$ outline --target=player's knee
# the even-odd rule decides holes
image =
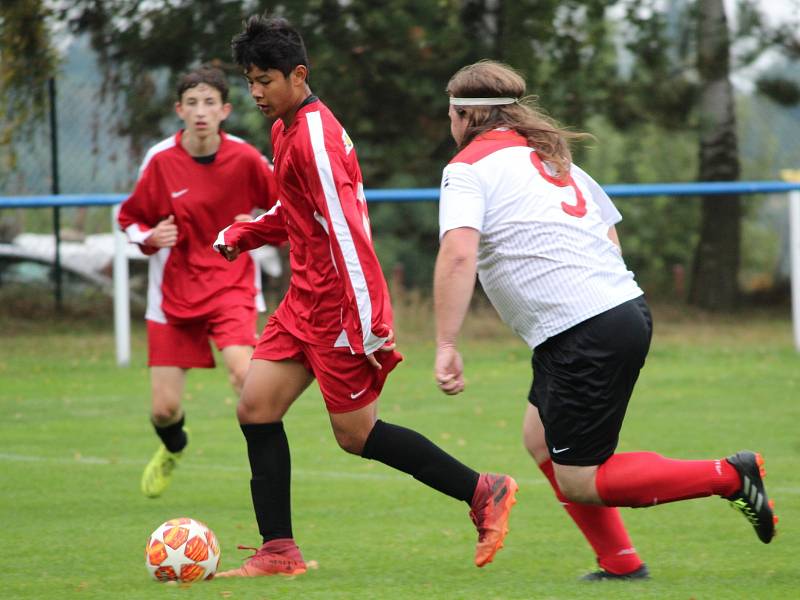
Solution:
[[[251,423],[258,422],[256,409],[257,407],[254,403],[249,402],[245,394],[243,392],[237,405],[236,412],[239,423]]]
[[[544,437],[535,435],[528,431],[523,431],[523,443],[526,449],[539,465],[550,457]]]
[[[151,416],[153,423],[159,426],[164,426],[176,422],[180,417],[181,413],[181,409],[180,405],[162,404],[153,404]]]
[[[351,454],[360,455],[362,454],[364,445],[366,440],[365,436],[361,436],[354,432],[344,431],[333,431],[337,442],[341,449]]]
[[[593,504],[597,503],[596,493],[589,489],[589,482],[584,478],[561,474],[556,471],[556,478],[559,488],[566,499],[572,502],[584,504]]]
[[[581,488],[575,481],[567,477],[557,477],[557,483],[562,493],[567,500],[574,502],[581,502]]]

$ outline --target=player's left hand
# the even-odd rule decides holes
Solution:
[[[463,375],[463,361],[460,354],[455,346],[439,346],[437,350],[435,362],[434,372],[438,387],[444,393],[450,395],[454,395],[463,391],[465,387]]]
[[[218,245],[217,248],[224,258],[230,262],[234,261],[238,257],[240,253],[240,249],[236,246],[222,245]]]
[[[394,350],[396,347],[395,339],[393,330],[389,328],[389,331],[387,339],[383,346],[379,348],[377,352],[388,352]],[[374,353],[366,355],[369,363],[375,368],[379,370],[383,368],[375,357]]]
[[[234,218],[234,222],[248,222],[252,220],[252,216],[250,214],[244,213],[240,213],[242,214],[237,214]]]

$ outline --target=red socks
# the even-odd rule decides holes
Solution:
[[[681,460],[669,459],[651,451],[613,454],[607,461],[598,467],[596,478],[596,487],[601,500],[608,506],[642,507],[711,495],[730,496],[741,488],[739,473],[725,459],[713,460]]]
[[[713,460],[681,460],[669,459],[653,452],[634,452],[614,455],[598,468],[596,478],[597,491],[606,506],[573,503],[566,500],[556,482],[552,461],[548,460],[539,466],[551,484],[558,499],[584,535],[596,553],[599,566],[610,573],[623,574],[636,570],[642,563],[626,531],[617,506],[642,507],[711,495],[730,496],[741,488],[739,473],[725,459]]]
[[[548,459],[539,466],[551,484],[559,501],[579,528],[595,552],[599,566],[612,574],[626,574],[636,570],[642,563],[626,531],[618,509],[604,506],[571,503],[565,499],[555,479],[552,461]]]

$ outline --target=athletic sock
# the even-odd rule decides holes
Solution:
[[[605,571],[615,574],[626,574],[634,571],[640,567],[642,562],[636,551],[626,530],[618,508],[595,505],[572,503],[564,497],[555,478],[552,461],[549,459],[538,466],[551,484],[558,500],[581,531],[595,552],[598,564]]]
[[[421,434],[409,429],[377,420],[366,441],[362,453],[363,458],[376,460],[411,475],[421,482],[451,497],[470,503],[478,482],[479,474],[452,457]]]
[[[724,459],[714,460],[679,460],[666,458],[654,452],[633,452],[613,455],[598,468],[596,478],[597,492],[607,506],[617,506],[642,507],[713,495],[730,496],[741,488],[741,482],[737,470]]]
[[[264,543],[274,539],[293,538],[291,519],[290,486],[291,476],[291,466],[289,446],[282,422],[259,424],[241,424],[240,426],[246,440],[252,476],[250,484],[253,504],[257,522]]]
[[[175,453],[181,452],[187,444],[188,439],[183,429],[185,421],[185,413],[178,422],[165,426],[159,426],[153,423],[154,430],[168,451]]]

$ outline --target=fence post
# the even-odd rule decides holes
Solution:
[[[114,294],[113,298],[115,333],[116,355],[118,366],[128,366],[130,362],[130,311],[129,288],[129,275],[127,254],[126,250],[128,242],[126,235],[120,230],[117,220],[120,204],[112,207],[111,216],[114,239],[113,278]]]
[[[58,156],[58,132],[57,109],[56,105],[57,97],[55,80],[52,76],[48,81],[48,92],[50,108],[49,114],[50,118],[51,150],[51,193],[55,195],[60,194],[60,186]],[[63,306],[63,274],[61,266],[60,243],[61,239],[60,206],[53,206],[53,215],[54,243],[55,252],[54,261],[55,295],[56,313],[61,314]]]

